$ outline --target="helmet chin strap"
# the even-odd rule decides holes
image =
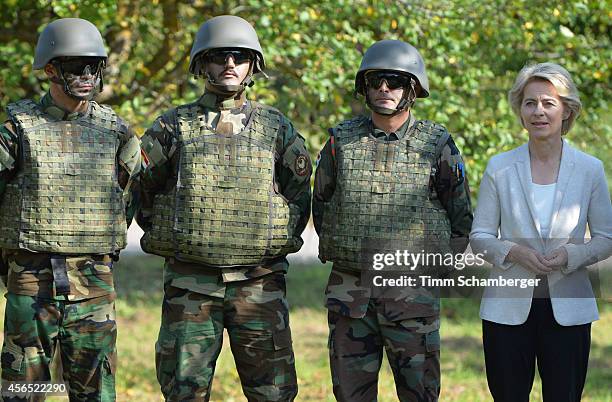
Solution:
[[[206,87],[212,92],[222,97],[230,98],[235,96],[244,91],[246,87],[252,85],[252,81],[250,77],[245,78],[243,82],[237,85],[228,85],[220,84],[216,83],[214,79],[209,72],[205,72],[206,82]]]
[[[216,83],[214,77],[207,71],[205,71],[204,75],[206,78],[206,88],[217,95],[223,98],[231,98],[235,97],[239,95],[248,87],[253,86],[253,65],[252,61],[249,65],[249,71],[246,77],[240,84],[236,85],[228,85]]]
[[[368,94],[367,87],[365,92],[366,102],[367,106],[374,112],[379,114],[388,116],[392,116],[396,115],[409,108],[413,105],[416,98],[416,92],[415,88],[416,82],[411,78],[410,84],[410,88],[404,88],[401,99],[396,107],[392,109],[379,106],[373,104],[370,100]]]

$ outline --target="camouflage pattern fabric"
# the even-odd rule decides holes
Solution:
[[[164,270],[165,296],[156,359],[159,381],[166,399],[170,401],[187,400],[208,401],[215,364],[221,346],[223,329],[227,328],[238,372],[248,399],[255,401],[291,401],[297,393],[297,386],[285,295],[284,276],[289,266],[284,255],[260,265],[216,266],[167,258]],[[142,206],[137,215],[138,224],[146,231],[153,225],[153,201],[158,194],[170,191],[176,185],[178,166],[177,137],[171,111],[157,119],[143,137]],[[303,138],[283,115],[275,146],[278,157],[274,172],[277,191],[300,210],[300,218],[294,231],[297,236],[305,229],[310,213],[310,177],[312,168]],[[202,109],[202,117],[217,134],[231,135],[241,133],[251,116],[252,104],[243,95],[240,99],[219,100],[214,94],[207,92],[198,101]]]
[[[442,149],[436,163],[436,168],[431,185],[436,196],[446,211],[451,226],[451,246],[454,252],[463,252],[468,245],[468,237],[473,219],[471,207],[470,193],[464,161],[452,137],[450,135],[446,144]],[[312,209],[313,219],[317,233],[321,230],[324,217],[325,203],[329,201],[334,193],[336,186],[336,175],[332,144],[328,140],[319,154],[315,176]],[[387,141],[402,140],[416,121],[412,115],[395,133],[388,133],[371,126],[372,135],[377,138],[383,138]]]
[[[126,235],[125,206],[123,202],[123,191],[118,182],[117,175],[118,165],[122,160],[116,156],[123,154],[127,143],[131,148],[138,147],[138,140],[129,131],[127,126],[109,107],[89,101],[87,111],[78,115],[72,120],[62,120],[47,112],[46,108],[28,98],[8,105],[7,112],[17,129],[20,147],[20,164],[15,177],[6,186],[0,209],[0,224],[6,229],[0,236],[0,244],[5,248],[22,248],[40,252],[69,253],[110,253],[125,247]],[[8,206],[22,205],[16,214]],[[139,161],[132,161],[133,169],[141,167]],[[130,170],[132,176],[138,173]]]
[[[85,255],[65,257],[66,274],[70,292],[65,296],[57,296],[56,288],[49,254],[41,253],[35,253],[23,250],[5,250],[3,259],[8,269],[7,289],[9,293],[21,295],[34,296],[40,298],[76,301],[115,294],[112,270],[112,260],[108,255],[98,256],[91,256]]]
[[[2,131],[0,131],[0,178],[3,178],[10,170],[14,168],[15,160],[13,156],[16,152],[16,150],[11,148],[9,144],[11,139],[11,134],[6,135],[4,131],[9,131],[6,128]],[[4,190],[6,183],[4,180],[0,179],[0,182],[3,182],[2,186],[0,189],[0,194],[4,193]]]
[[[65,301],[46,299],[8,293],[5,313],[4,330],[4,340],[1,357],[2,377],[4,381],[30,382],[51,380],[49,367],[55,352],[55,348],[59,346],[63,370],[63,378],[69,390],[70,401],[115,401],[116,329],[114,301],[114,295],[110,295],[78,301]],[[27,399],[6,396],[4,401],[19,401]],[[44,400],[41,398],[29,400]]]
[[[123,192],[122,196],[125,207],[125,222],[130,223],[136,211],[139,201],[139,188],[137,180],[141,165],[139,141],[133,132],[124,121],[118,118],[117,124],[122,134],[120,139],[120,143],[116,153],[116,179]],[[14,162],[20,160],[23,151],[20,147],[20,139],[21,133],[16,125],[10,121],[6,121],[0,128],[0,169],[0,202],[5,196],[5,192],[8,186],[17,179],[20,166]],[[51,95],[47,93],[42,98],[39,103],[40,108],[47,114],[58,120],[72,121],[82,118],[85,113],[68,113],[56,105]],[[0,277],[4,282],[8,273],[8,265],[4,259],[0,264]],[[24,283],[34,279],[30,277],[20,281]],[[82,249],[74,253],[80,255]],[[4,253],[12,251],[5,249]]]
[[[384,346],[394,374],[398,398],[402,401],[437,401],[440,388],[439,349],[439,299],[425,289],[389,289],[390,294],[372,294],[372,288],[363,284],[361,276],[348,267],[334,262],[326,290],[326,305],[328,311],[330,362],[335,395],[338,401],[376,401],[377,381]],[[431,196],[437,199],[445,210],[450,224],[452,252],[461,253],[466,248],[473,218],[466,173],[462,158],[450,135],[435,162],[430,178]],[[325,204],[331,200],[336,188],[335,151],[333,144],[329,140],[319,154],[313,198],[313,215],[316,231],[321,232],[325,218]],[[396,133],[387,133],[374,127],[371,122],[371,136],[389,141],[402,140],[416,122],[412,115]]]
[[[116,154],[116,160],[117,180],[123,190],[126,207],[126,222],[131,222],[136,210],[138,194],[135,180],[140,172],[141,165],[140,154],[140,144],[138,139],[127,123],[117,116],[117,124],[121,132],[120,144]],[[3,195],[7,184],[13,179],[18,172],[15,161],[19,160],[21,151],[19,147],[19,130],[12,121],[8,120],[0,128],[0,200]],[[59,120],[72,121],[83,117],[83,113],[68,113],[56,105],[51,95],[47,93],[40,99],[39,106],[45,113]]]
[[[178,288],[187,289],[197,293],[217,297],[224,297],[227,283],[234,282],[239,282],[261,277],[274,272],[279,273],[286,274],[288,270],[288,262],[286,258],[279,259],[274,263],[266,266],[248,267],[241,267],[219,270],[218,268],[210,267],[201,264],[184,262],[171,258],[167,258],[165,263],[163,276],[165,286],[171,285]]]
[[[172,191],[157,195],[153,204],[151,228],[146,230],[141,242],[143,251],[216,266],[254,265],[299,250],[303,242],[294,230],[302,214],[299,206],[290,203],[276,191],[274,180],[274,166],[277,158],[276,141],[284,117],[273,108],[254,103],[246,128],[237,133],[233,132],[236,125],[229,121],[219,121],[214,129],[202,117],[204,110],[199,102],[174,108],[174,117],[178,137],[177,150],[179,154],[178,183]],[[223,115],[225,111],[221,111],[221,119],[240,115]]]
[[[114,303],[115,294],[112,270],[112,256],[108,254],[91,255],[80,253],[80,248],[70,255],[60,255],[7,248],[0,250],[0,274],[8,289],[1,364],[3,380],[26,382],[50,380],[49,366],[57,346],[62,363],[64,379],[70,389],[70,399],[76,401],[115,401],[114,386],[116,329]],[[116,119],[121,134],[117,147],[112,149],[113,176],[119,186],[119,204],[127,222],[131,222],[138,200],[137,187],[132,185],[141,167],[138,139],[122,120]],[[3,161],[0,170],[0,198],[4,197],[6,188],[19,176],[21,165],[13,162],[20,160],[23,152],[20,139],[23,134],[16,125],[9,121],[0,127],[0,157]],[[55,104],[48,92],[39,102],[40,110],[55,119],[67,122],[84,118],[84,113],[68,113]]]
[[[357,273],[343,269],[339,264],[334,264],[330,274],[325,292],[326,296],[325,303],[327,309],[352,318],[360,318],[364,317],[370,301],[375,300],[384,305],[389,319],[393,321],[399,321],[407,319],[439,315],[440,309],[439,298],[426,287],[411,287],[375,288],[370,285],[365,285],[361,282],[368,277],[362,277]]]
[[[330,260],[358,271],[371,268],[371,253],[389,253],[402,248],[410,248],[420,251],[425,244],[430,251],[449,252],[450,227],[446,212],[438,200],[431,196],[431,177],[437,151],[445,144],[449,134],[443,127],[427,121],[417,121],[402,140],[384,141],[372,136],[368,117],[361,116],[341,123],[333,129],[337,153],[334,160],[337,169],[335,190],[330,200],[324,203],[324,217],[320,230],[319,257],[323,262]]]
[[[169,192],[176,185],[178,168],[177,138],[172,110],[158,117],[142,138],[143,152],[143,168],[140,180],[141,207],[137,215],[137,223],[146,231],[151,229],[153,222],[153,202],[157,194]],[[300,210],[300,218],[293,232],[298,236],[302,233],[307,224],[310,213],[310,178],[312,167],[303,137],[295,129],[289,120],[283,117],[280,130],[277,136],[276,150],[280,157],[275,167],[275,181],[279,193]],[[203,118],[217,133],[228,134],[236,134],[242,131],[251,115],[252,105],[244,96],[236,100],[232,99],[219,103],[214,94],[206,92],[198,101],[203,111]],[[283,256],[262,266],[246,266],[224,267],[221,273],[216,274],[210,285],[231,281],[239,281],[281,270],[287,271],[288,263]],[[199,264],[194,269],[182,269],[180,274],[185,275],[187,280],[198,275],[198,269],[206,268],[207,264]],[[174,275],[166,269],[165,275]],[[200,291],[196,288],[185,287],[195,291]],[[301,165],[305,157],[308,163]],[[218,269],[218,266],[210,266],[211,269]]]
[[[339,402],[377,402],[378,374],[382,361],[384,348],[394,376],[398,398],[403,402],[424,402],[437,401],[440,389],[440,353],[439,320],[438,316],[424,317],[392,322],[388,317],[385,306],[371,300],[364,317],[357,319],[349,317],[331,311],[327,314],[330,333],[329,342],[330,364],[332,375],[334,395]]]
[[[433,192],[444,208],[450,223],[451,235],[451,247],[454,253],[462,253],[466,248],[473,218],[467,174],[461,155],[450,135],[437,160],[435,173],[431,178]],[[354,318],[363,317],[372,296],[370,287],[362,286],[360,277],[351,273],[351,268],[334,263],[326,292],[326,305],[328,309]],[[312,208],[315,228],[319,234],[323,226],[325,205],[334,194],[336,185],[336,175],[332,143],[328,141],[320,153],[317,161]],[[398,297],[388,297],[386,302],[395,313],[397,320],[435,315],[439,314],[439,300],[431,295],[402,294]],[[404,138],[416,121],[412,115],[395,133],[387,133],[374,127],[370,120],[372,136],[394,142]]]
[[[166,401],[209,401],[211,388],[216,361],[222,346],[223,330],[227,329],[232,351],[244,393],[249,401],[292,401],[297,394],[297,384],[286,297],[285,279],[283,273],[274,273],[246,281],[226,283],[223,295],[211,296],[172,286],[166,286],[162,312],[162,323],[156,348],[156,359],[157,375]]]

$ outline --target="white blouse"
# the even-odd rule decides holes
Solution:
[[[556,183],[543,185],[531,183],[532,191],[532,199],[540,226],[540,235],[544,238],[548,238],[550,229],[554,199],[555,195]]]

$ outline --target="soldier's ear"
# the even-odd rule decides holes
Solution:
[[[55,67],[50,63],[49,63],[45,65],[44,70],[44,71],[48,78],[58,77],[58,73]]]

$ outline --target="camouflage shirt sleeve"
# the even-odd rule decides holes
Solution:
[[[335,189],[335,169],[332,151],[331,141],[328,140],[319,154],[317,160],[317,166],[314,183],[313,202],[312,208],[314,225],[318,234],[323,221],[323,215],[324,203],[330,201]]]
[[[121,135],[120,140],[120,145],[117,153],[118,173],[118,180],[123,192],[124,201],[126,206],[126,223],[130,224],[138,207],[139,199],[139,191],[138,178],[141,166],[140,141],[131,128],[121,119],[118,120],[118,129]]]
[[[277,140],[278,157],[275,168],[275,182],[278,188],[278,192],[284,196],[290,203],[299,207],[301,213],[300,218],[295,230],[296,235],[300,235],[307,225],[310,215],[311,196],[310,183],[310,179],[312,172],[312,163],[308,152],[305,145],[305,140],[295,129],[290,121],[283,116],[281,123],[281,128]]]
[[[16,172],[16,162],[18,159],[18,137],[15,129],[11,122],[7,121],[4,125],[0,125],[0,200],[2,199],[7,183],[13,178]],[[8,270],[8,265],[3,255],[2,250],[0,250],[0,278],[5,285],[6,285]]]
[[[142,167],[139,180],[140,190],[140,206],[136,218],[139,225],[146,230],[150,228],[151,222],[153,201],[155,194],[166,190],[176,182],[176,170],[174,168],[178,160],[175,153],[176,147],[176,137],[174,133],[174,126],[172,114],[166,114],[157,118],[152,125],[145,133],[141,139],[141,155]]]
[[[458,148],[450,135],[447,141],[443,147],[437,162],[437,169],[434,179],[434,188],[439,201],[446,210],[451,226],[451,245],[455,253],[460,253],[464,252],[467,246],[473,219],[471,204],[469,187],[465,165]]]
[[[16,172],[16,162],[18,158],[18,137],[15,129],[11,122],[7,121],[5,124],[0,126],[0,200],[3,195],[7,184],[14,176]]]

